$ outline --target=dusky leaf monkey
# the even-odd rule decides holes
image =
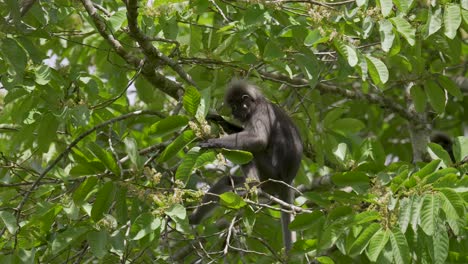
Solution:
[[[295,195],[289,186],[297,174],[300,164],[303,148],[301,137],[297,128],[287,113],[278,106],[268,101],[256,87],[244,81],[234,81],[229,86],[225,96],[225,102],[231,109],[233,117],[242,123],[242,129],[235,133],[220,138],[208,139],[198,145],[203,148],[223,148],[250,151],[253,155],[253,161],[241,167],[245,177],[225,176],[213,185],[203,199],[203,204],[196,209],[189,218],[190,224],[198,224],[215,206],[213,202],[218,200],[218,194],[233,190],[237,186],[243,186],[247,177],[261,182],[260,188],[264,191],[275,196],[288,203],[292,203]],[[282,211],[281,218],[284,247],[289,251],[295,239],[295,234],[290,231],[288,226],[291,221],[291,215]],[[287,184],[269,181],[269,179],[281,181]]]

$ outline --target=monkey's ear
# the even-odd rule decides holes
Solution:
[[[253,100],[249,95],[245,94],[243,95],[242,96],[242,101],[250,100],[254,101]]]

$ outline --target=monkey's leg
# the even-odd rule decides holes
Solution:
[[[198,224],[204,219],[210,215],[216,207],[218,203],[220,194],[230,191],[233,191],[235,188],[243,185],[245,181],[245,177],[235,176],[224,176],[211,187],[205,195],[202,200],[202,204],[197,208],[193,212],[189,217],[189,224]]]

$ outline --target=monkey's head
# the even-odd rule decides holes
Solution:
[[[232,114],[238,121],[244,122],[248,121],[256,110],[258,105],[261,104],[264,99],[263,95],[259,92],[255,86],[251,85],[244,81],[233,81],[229,86],[227,91],[225,95],[225,103],[231,108]]]

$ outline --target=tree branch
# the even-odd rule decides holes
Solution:
[[[418,124],[425,124],[424,120],[419,116],[398,104],[392,99],[380,94],[371,93],[365,94],[360,91],[354,91],[341,88],[335,86],[322,83],[318,83],[316,86],[317,89],[324,93],[328,93],[339,94],[347,98],[351,99],[364,100],[380,105],[385,108],[387,108],[398,114],[409,121],[414,122]],[[262,77],[269,80],[278,81],[294,86],[305,87],[309,85],[309,83],[306,79],[298,78],[293,78],[293,79],[281,74],[262,71],[260,73]]]
[[[170,67],[183,79],[193,86],[197,87],[191,76],[186,73],[180,65],[168,57],[166,56],[153,46],[150,38],[142,33],[138,26],[137,17],[138,19],[138,1],[134,0],[129,0],[126,2],[127,6],[127,17],[130,34],[140,45],[144,54],[149,58],[155,60],[155,63],[161,61],[168,65]]]
[[[116,52],[120,56],[129,64],[136,68],[142,67],[142,73],[145,78],[157,88],[175,99],[179,99],[179,90],[183,90],[183,87],[178,83],[167,78],[161,74],[156,71],[156,66],[152,63],[146,63],[142,60],[130,54],[125,50],[121,44],[107,29],[107,25],[104,19],[98,15],[95,7],[91,0],[80,0],[86,10],[88,14],[92,19],[97,29],[100,34],[110,45]]]

